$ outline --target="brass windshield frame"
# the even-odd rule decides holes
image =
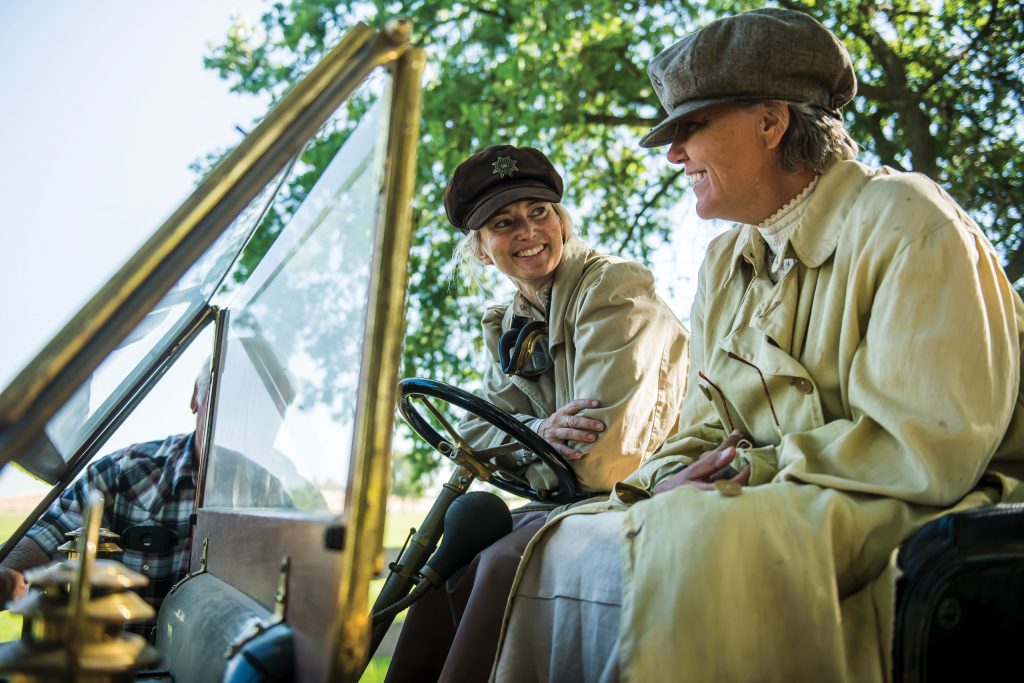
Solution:
[[[244,140],[205,178],[183,204],[8,385],[0,395],[0,467],[29,449],[52,416],[220,235],[271,179],[275,177],[374,68],[393,62],[408,48],[395,31],[378,33],[363,23],[350,30],[310,73],[295,85]]]
[[[391,102],[382,196],[375,241],[349,479],[343,552],[337,555],[341,576],[327,664],[331,681],[357,681],[368,662],[370,636],[368,587],[382,548],[384,514],[389,491],[391,447],[405,318],[404,311],[413,223],[412,206],[422,103],[422,80],[426,60],[424,50],[410,46],[411,23],[396,19],[379,32],[361,24],[350,30],[307,76],[294,86],[242,143],[221,162],[178,209],[0,394],[0,467],[23,454],[42,433],[49,419],[229,226],[236,217],[285,166],[376,67],[391,70]],[[214,361],[217,369],[227,315],[209,307],[202,312],[202,324],[214,321],[218,331]],[[149,368],[147,382],[155,381],[173,358],[164,358],[162,366]]]
[[[374,574],[374,564],[382,548],[384,518],[390,483],[391,451],[397,396],[397,384],[404,330],[404,311],[413,223],[412,206],[422,103],[422,78],[426,60],[423,49],[411,48],[392,64],[392,95],[384,187],[384,205],[376,235],[364,349],[373,351],[362,363],[355,420],[352,469],[349,479],[350,490],[341,582],[333,631],[336,647],[328,680],[357,682],[368,662],[371,630],[367,587]],[[409,23],[390,27],[408,36]]]

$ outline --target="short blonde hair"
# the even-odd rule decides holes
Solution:
[[[479,230],[471,230],[460,239],[455,248],[452,259],[455,265],[450,275],[453,282],[457,276],[468,283],[472,287],[481,287],[486,284],[485,269],[480,260],[482,256]],[[573,221],[566,209],[559,203],[552,203],[552,207],[559,219],[562,227],[563,244],[569,243],[574,237]]]

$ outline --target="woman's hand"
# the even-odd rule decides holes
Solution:
[[[737,473],[730,465],[736,456],[736,446],[745,437],[736,429],[715,449],[705,452],[694,462],[681,471],[659,482],[654,489],[655,495],[669,491],[683,485],[689,485],[704,490],[714,489],[714,482],[719,479],[727,479],[740,485],[745,485],[749,478],[749,467],[745,467]]]
[[[577,414],[583,409],[598,407],[599,401],[592,399],[575,399],[557,410],[544,420],[537,429],[537,433],[546,441],[554,447],[556,451],[568,460],[580,459],[584,453],[569,446],[566,442],[570,441],[585,442],[594,442],[606,426],[600,421]]]

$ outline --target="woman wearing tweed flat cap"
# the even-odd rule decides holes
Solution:
[[[767,8],[722,19],[670,46],[649,65],[650,77],[668,115],[640,144],[668,148],[668,161],[684,165],[701,217],[734,220],[738,225],[712,242],[702,265],[693,309],[689,386],[677,433],[609,498],[551,520],[528,546],[514,586],[495,669],[494,680],[751,682],[755,681],[890,681],[895,548],[918,527],[944,513],[1022,497],[1017,478],[1024,449],[1021,386],[1022,305],[984,234],[945,192],[927,177],[859,164],[839,110],[855,93],[855,78],[846,49],[827,29],[800,12]],[[588,557],[584,568],[565,560],[571,557]]]
[[[587,492],[605,492],[636,469],[642,457],[655,451],[675,428],[685,382],[687,334],[676,317],[655,292],[651,272],[639,264],[599,253],[574,238],[568,213],[561,207],[562,179],[545,155],[535,149],[501,144],[474,154],[456,168],[444,196],[449,221],[464,234],[456,252],[465,270],[480,265],[497,268],[516,288],[512,303],[490,307],[481,320],[488,359],[479,395],[527,424],[564,456]],[[546,518],[546,512],[513,514],[514,531],[476,557],[465,571],[451,579],[444,590],[432,591],[410,610],[388,674],[388,681],[487,681],[509,588],[524,547]],[[548,468],[534,464],[520,452],[503,457],[504,469],[516,471],[538,490],[557,489],[557,482]],[[467,417],[458,430],[476,450],[508,444],[509,436],[477,417]],[[520,341],[533,331],[541,336],[538,344],[526,345]]]

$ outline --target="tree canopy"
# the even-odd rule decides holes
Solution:
[[[449,280],[455,233],[445,220],[442,197],[449,174],[462,159],[490,143],[534,145],[547,153],[566,178],[566,198],[583,238],[612,252],[646,261],[671,232],[671,210],[687,192],[680,168],[668,165],[657,151],[640,150],[636,142],[663,114],[646,75],[646,63],[663,48],[716,17],[771,4],[807,12],[835,32],[850,50],[858,78],[858,95],[845,112],[847,126],[868,157],[897,169],[919,171],[939,181],[987,233],[1002,254],[1011,280],[1024,278],[1024,125],[1022,119],[1024,8],[1012,0],[830,0],[729,1],[565,0],[555,3],[532,0],[448,0],[376,1],[280,0],[269,5],[255,27],[238,20],[205,61],[239,92],[282,94],[352,25],[360,20],[377,27],[398,14],[412,19],[416,40],[429,54],[414,212],[416,227],[410,270],[410,297],[403,374],[425,376],[463,385],[478,375],[479,333],[464,321],[478,318],[488,296],[463,282]],[[296,180],[291,194],[299,199],[346,132],[324,138],[303,160],[310,170]],[[414,477],[433,469],[433,456],[417,449],[410,457]]]

